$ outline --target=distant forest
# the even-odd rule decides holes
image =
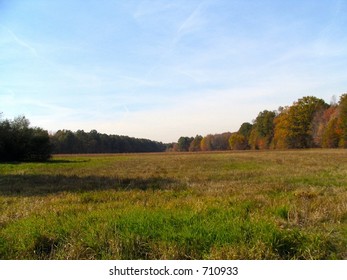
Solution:
[[[162,152],[166,150],[167,146],[163,143],[145,139],[140,139],[127,136],[111,135],[103,134],[93,130],[89,132],[85,132],[79,129],[76,133],[69,130],[59,130],[54,134],[49,136],[52,146],[52,152],[56,154],[68,154],[91,153],[131,153],[154,152]]]
[[[74,132],[68,130],[60,130],[50,136],[47,131],[40,128],[29,126],[29,120],[22,116],[18,117],[13,120],[0,119],[0,161],[44,161],[50,158],[52,154],[108,153],[139,153],[143,152],[186,151],[194,152],[201,151],[229,150],[266,149],[292,149],[315,148],[347,148],[347,94],[342,94],[338,102],[328,104],[323,100],[313,96],[307,96],[299,99],[290,106],[282,107],[275,111],[265,110],[259,113],[252,123],[244,122],[237,132],[227,132],[220,134],[210,134],[205,136],[197,135],[193,137],[180,137],[176,143],[167,144],[146,139],[141,139],[125,136],[101,134],[95,130],[88,132],[81,130]]]

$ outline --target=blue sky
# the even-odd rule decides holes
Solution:
[[[0,111],[6,119],[25,114],[33,126],[39,126],[52,132],[59,129],[86,130],[96,129],[100,132],[146,138],[166,142],[176,141],[181,136],[191,136],[236,131],[243,122],[253,120],[263,109],[274,110],[307,95],[313,95],[330,102],[333,95],[339,96],[347,91],[347,0],[293,0],[289,1],[255,0],[99,0],[74,0],[0,0]]]

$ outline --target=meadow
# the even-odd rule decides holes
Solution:
[[[0,163],[0,259],[204,259],[347,259],[347,150],[326,150],[261,151],[193,153],[122,154],[110,155],[59,155],[44,163]]]

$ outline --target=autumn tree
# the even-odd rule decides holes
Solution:
[[[336,105],[332,106],[331,104],[328,108],[321,108],[314,113],[314,116],[312,122],[312,135],[313,143],[315,147],[322,147],[323,145],[323,136],[327,127],[328,123],[332,117],[332,116],[336,110]]]
[[[337,118],[331,118],[326,127],[322,136],[322,147],[325,148],[338,148],[339,146],[340,141],[342,137],[342,132],[340,128],[339,119]]]
[[[249,144],[248,143],[249,139],[252,129],[253,125],[247,122],[244,122],[240,127],[238,131],[234,133],[230,133],[228,141],[229,147],[232,150],[244,150],[249,148]]]
[[[211,137],[211,142],[212,150],[227,150],[229,147],[229,140],[231,133],[227,132],[220,134],[214,134],[212,138]]]
[[[340,147],[347,148],[347,92],[340,97],[339,106],[338,105],[339,111],[339,118],[342,135],[341,134],[340,144],[339,142]]]
[[[212,147],[213,135],[209,134],[210,135],[205,136],[201,141],[200,145],[201,149],[201,151],[212,151]]]
[[[201,151],[201,142],[203,138],[201,135],[196,135],[194,139],[191,142],[189,147],[189,151],[193,152],[200,151]]]
[[[280,107],[277,115],[274,119],[274,135],[272,143],[273,148],[276,149],[287,149],[288,147],[287,138],[288,140],[289,132],[290,121],[289,118],[289,107]]]
[[[236,132],[231,135],[229,139],[229,145],[231,150],[243,150],[248,149],[248,142],[245,136],[242,134],[238,132]]]

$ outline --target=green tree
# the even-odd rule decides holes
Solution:
[[[183,137],[183,136],[178,139],[178,147],[179,151],[188,151],[191,143],[194,139],[193,137]]]
[[[11,137],[10,132],[11,134],[11,126],[9,121],[7,120],[2,120],[4,121],[0,121],[0,161],[4,161],[8,160],[8,158],[12,151],[10,151],[11,147]]]
[[[15,118],[13,121],[5,120],[0,122],[0,161],[43,161],[49,159],[51,154],[51,147],[48,132],[40,128],[29,128],[30,121],[23,116]]]
[[[300,99],[291,106],[288,112],[289,121],[288,128],[288,135],[286,140],[289,148],[309,148],[314,147],[313,134],[313,121],[315,113],[323,108],[327,108],[328,106],[323,100],[312,96],[308,96]]]
[[[189,147],[189,151],[193,152],[200,151],[201,151],[201,142],[203,138],[201,135],[196,135],[194,139],[191,142]]]
[[[257,117],[254,121],[252,128],[252,130],[249,137],[249,142],[252,148],[255,149],[267,149],[269,148],[274,136],[274,120],[277,114],[273,111],[263,110],[265,111],[260,112]]]
[[[248,122],[243,122],[238,131],[239,133],[248,139],[251,133],[253,126],[252,124]]]
[[[32,128],[31,131],[30,139],[29,139],[27,152],[25,156],[25,159],[31,161],[44,161],[48,160],[51,156],[52,147],[50,141],[49,135],[47,131],[40,128]]]

